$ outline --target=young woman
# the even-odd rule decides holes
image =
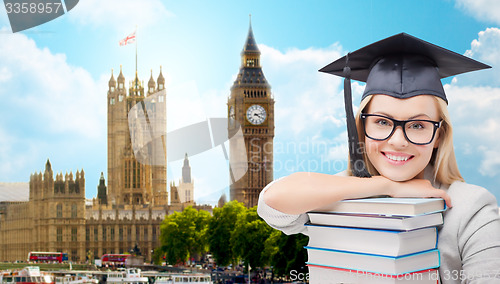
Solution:
[[[348,170],[335,175],[299,172],[274,181],[264,188],[259,197],[258,213],[269,225],[288,234],[300,233],[307,234],[307,229],[304,225],[308,220],[306,212],[323,207],[344,199],[361,198],[379,195],[386,195],[394,197],[442,197],[450,208],[443,213],[444,225],[439,228],[438,245],[441,256],[440,276],[443,283],[500,283],[500,220],[497,202],[494,196],[483,188],[465,183],[458,169],[452,143],[452,128],[447,108],[447,101],[440,79],[461,73],[489,67],[478,62],[405,34],[399,34],[358,50],[320,70],[366,82],[366,87],[356,119],[357,135],[364,146],[363,148],[348,147],[352,150],[363,151],[359,162],[352,158],[357,154],[350,150],[351,163]],[[364,171],[372,178],[355,177]],[[361,164],[363,169],[354,169]]]

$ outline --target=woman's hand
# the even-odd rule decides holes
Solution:
[[[443,190],[434,188],[429,180],[421,179],[412,179],[412,180],[400,182],[392,181],[389,182],[389,195],[393,197],[431,197],[442,198],[446,203],[447,207],[452,207],[451,199],[447,193]]]

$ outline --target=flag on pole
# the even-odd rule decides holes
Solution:
[[[136,41],[136,31],[134,31],[134,32],[130,34],[119,42],[120,46],[124,46],[128,44],[133,43]]]

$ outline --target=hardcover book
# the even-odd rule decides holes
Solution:
[[[390,230],[412,230],[427,227],[438,226],[443,224],[443,218],[441,213],[436,213],[414,216],[390,216],[384,215],[345,213],[323,212],[309,212],[308,214],[311,224],[337,226],[367,228],[374,228]]]
[[[420,252],[412,254],[394,257],[383,255],[361,253],[346,251],[334,250],[307,246],[308,258],[307,264],[312,265],[317,265],[352,270],[391,275],[399,275],[429,269],[434,269],[440,267],[440,258],[439,251],[435,249]]]
[[[314,225],[307,225],[309,236],[309,241],[308,246],[313,247],[337,250],[348,251],[389,256],[397,256],[406,255],[422,251],[426,251],[437,247],[437,229],[433,227],[409,231],[378,230],[376,229],[352,228]]]
[[[392,284],[403,283],[407,284],[411,283],[426,284],[435,284],[439,283],[439,275],[438,270],[434,269],[425,270],[406,274],[394,275],[388,275],[376,273],[370,273],[361,271],[340,269],[329,267],[313,265],[308,265],[309,271],[309,284],[316,284],[344,283],[355,284],[364,284],[368,283],[373,284]]]
[[[376,214],[378,215],[399,216],[415,216],[445,211],[446,207],[443,199],[439,198],[393,198],[386,197],[382,198],[368,198],[344,200],[334,203],[326,207],[311,212],[324,212],[347,213]]]

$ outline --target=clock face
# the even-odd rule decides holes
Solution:
[[[251,106],[247,109],[246,115],[247,119],[251,124],[258,125],[262,124],[265,121],[266,117],[266,112],[264,108],[261,106],[256,104]]]

